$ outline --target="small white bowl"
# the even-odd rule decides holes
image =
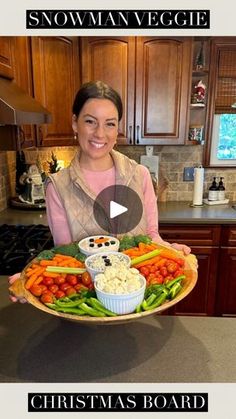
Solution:
[[[140,280],[142,285],[139,289],[131,293],[127,294],[113,294],[107,293],[98,289],[96,285],[96,279],[94,284],[96,293],[98,299],[104,306],[106,308],[119,315],[129,314],[134,312],[136,307],[143,301],[146,285],[146,278],[141,275],[139,275]]]
[[[78,243],[79,248],[81,252],[87,256],[93,255],[102,252],[111,252],[118,251],[120,243],[118,239],[115,237],[107,235],[96,235],[94,236],[90,236],[83,239]],[[89,243],[92,243],[91,240],[95,240],[100,238],[102,237],[106,238],[109,240],[113,242],[114,240],[114,244],[110,244],[109,246],[103,245],[99,247],[89,247]]]
[[[120,252],[101,252],[90,256],[86,258],[85,263],[86,270],[88,271],[93,281],[94,281],[96,275],[104,272],[106,266],[105,263],[99,267],[95,267],[93,266],[94,262],[101,260],[105,260],[105,256],[107,256],[107,258],[113,258],[113,255],[117,256],[120,260],[124,260],[126,267],[130,267],[131,261],[130,257]]]

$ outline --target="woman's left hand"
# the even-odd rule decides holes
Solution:
[[[178,251],[182,251],[186,257],[188,255],[191,253],[191,248],[186,245],[183,244],[173,243],[172,242],[171,247]]]

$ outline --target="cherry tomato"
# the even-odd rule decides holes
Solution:
[[[38,297],[41,296],[42,292],[42,287],[40,285],[34,284],[30,287],[30,291],[33,295]]]
[[[148,276],[150,272],[148,268],[146,267],[148,266],[144,266],[140,268],[140,273],[146,277]]]
[[[177,263],[180,267],[184,267],[185,263],[184,259],[183,259],[180,258],[176,260]]]
[[[58,299],[64,297],[66,295],[65,292],[61,291],[63,290],[59,290],[55,293],[55,297]]]
[[[79,291],[83,290],[87,291],[89,289],[83,285],[84,284],[79,283],[74,287],[76,291],[77,292],[81,292]]]
[[[150,273],[147,277],[147,279],[149,282],[156,277],[156,274],[152,273]]]
[[[46,285],[42,284],[39,285],[41,285],[42,293],[47,292],[48,291],[48,287]]]
[[[82,275],[82,281],[83,285],[88,286],[92,283],[92,280],[90,274],[88,272],[84,272]]]
[[[169,275],[165,277],[164,282],[165,283],[166,283],[172,280],[173,279],[173,275]]]
[[[55,284],[51,285],[47,288],[54,294],[59,290],[59,286]]]
[[[158,267],[154,265],[152,265],[150,269],[150,273],[155,273],[157,271]]]
[[[66,282],[66,279],[64,277],[60,276],[59,276],[54,279],[54,283],[57,285],[60,285]]]
[[[168,274],[167,268],[164,266],[160,268],[160,272],[162,276],[163,274],[163,277],[166,277]]]
[[[71,286],[68,282],[64,282],[66,283],[62,283],[59,287],[61,291],[62,290],[63,292],[67,291],[65,290],[71,287]]]
[[[177,270],[178,266],[175,262],[169,262],[166,267],[167,267],[167,271],[170,273],[173,273]]]
[[[75,294],[76,293],[76,289],[74,287],[70,287],[66,289],[65,292],[67,296],[72,295],[70,294]]]
[[[78,283],[78,279],[77,279],[76,275],[68,274],[67,275],[66,279],[68,283],[72,286],[74,286]]]
[[[184,274],[184,271],[181,269],[177,269],[174,273],[173,275],[175,279],[176,278],[179,276]]]
[[[159,277],[154,277],[156,278],[153,278],[150,282],[151,285],[156,284],[162,284],[163,282],[163,278]]]
[[[40,298],[41,302],[46,303],[53,303],[54,300],[53,295],[52,293],[46,292],[42,294]]]
[[[45,277],[42,282],[44,285],[48,287],[49,286],[54,284],[54,279],[50,277]]]

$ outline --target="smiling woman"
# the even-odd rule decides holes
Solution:
[[[107,211],[107,202],[102,202],[101,207],[103,219],[102,225],[98,225],[93,212],[95,201],[106,188],[121,186],[137,194],[143,207],[143,211],[136,225],[132,226],[131,231],[124,232],[132,235],[143,234],[148,234],[157,242],[164,243],[158,232],[158,219],[156,198],[149,170],[117,151],[113,149],[117,141],[119,122],[122,118],[123,108],[120,96],[113,88],[100,81],[85,83],[76,94],[72,110],[72,128],[78,140],[79,150],[69,167],[49,176],[46,192],[46,201],[48,221],[54,240],[55,244],[65,244],[83,239],[89,236],[107,234],[111,216]],[[128,215],[134,219],[137,211],[137,205],[133,205],[132,212]],[[179,249],[189,254],[190,249],[183,245],[176,245]]]

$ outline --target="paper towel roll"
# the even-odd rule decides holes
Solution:
[[[193,199],[193,205],[202,205],[203,201],[203,195],[204,177],[204,168],[200,167],[196,168],[194,168],[194,180]]]

